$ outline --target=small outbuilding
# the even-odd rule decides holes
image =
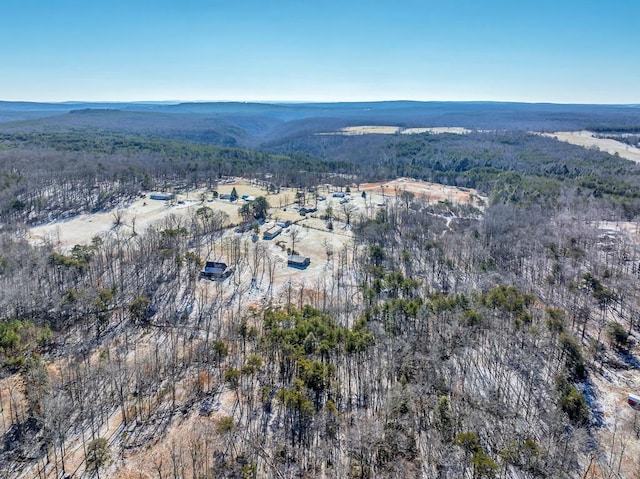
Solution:
[[[214,280],[217,279],[222,279],[226,278],[231,275],[232,271],[225,262],[219,262],[207,261],[204,268],[201,273],[201,277]]]
[[[302,217],[309,213],[313,213],[317,211],[317,209],[315,206],[310,205],[308,206],[300,207],[299,212]]]
[[[149,195],[149,199],[156,200],[160,200],[164,201],[173,199],[173,194],[169,193],[158,192],[154,192]]]
[[[265,240],[269,240],[273,239],[279,235],[282,231],[282,227],[275,225],[270,228],[263,233],[263,239]]]
[[[299,269],[304,269],[308,267],[310,263],[310,258],[298,255],[291,255],[288,257],[287,266],[292,267]]]

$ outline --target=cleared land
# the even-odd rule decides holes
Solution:
[[[352,126],[343,128],[335,132],[323,133],[319,133],[322,135],[340,135],[349,136],[371,134],[383,134],[387,135],[400,134],[416,134],[427,133],[440,134],[444,133],[463,134],[467,134],[473,131],[462,127],[428,127],[406,128],[395,126]]]
[[[399,178],[391,181],[372,183],[365,183],[360,185],[360,190],[374,193],[374,201],[383,202],[385,198],[400,196],[404,192],[412,193],[415,197],[424,199],[431,203],[442,201],[448,201],[459,204],[467,204],[479,208],[483,208],[487,203],[487,198],[483,196],[476,190],[451,186],[405,178]]]
[[[35,243],[48,241],[61,250],[68,250],[76,244],[87,244],[96,236],[123,235],[142,232],[149,226],[162,220],[170,215],[175,215],[186,219],[192,216],[198,208],[204,206],[227,213],[232,224],[239,223],[238,209],[243,204],[243,200],[232,202],[219,199],[211,200],[211,192],[202,189],[178,194],[175,201],[151,200],[147,195],[115,211],[79,215],[73,218],[34,227],[28,231],[29,239]],[[392,181],[360,184],[358,189],[354,184],[351,194],[346,196],[350,204],[356,207],[354,218],[359,214],[376,205],[381,205],[389,198],[393,198],[405,191],[431,202],[448,201],[482,207],[487,199],[474,190],[455,187],[405,178],[399,178]],[[238,179],[217,186],[218,194],[230,194],[234,187],[239,195],[265,196],[272,207],[270,216],[275,220],[289,220],[318,229],[327,229],[323,221],[313,226],[312,218],[324,216],[327,206],[332,206],[338,218],[342,209],[339,198],[331,198],[333,187],[329,184],[318,189],[318,193],[326,195],[326,200],[317,202],[318,211],[306,217],[302,217],[294,204],[295,190],[282,190],[277,194],[267,194],[266,190],[243,179]],[[120,226],[116,228],[115,223],[118,213],[121,218]],[[361,191],[367,192],[367,199],[361,198]],[[343,231],[336,231],[333,235],[350,233]]]
[[[640,242],[640,223],[636,222],[624,221],[601,221],[593,223],[595,227],[601,230],[614,233],[622,233],[626,235],[630,238],[637,242]]]
[[[317,193],[307,193],[306,204],[316,206],[318,210],[303,216],[294,202],[296,191],[286,190],[268,196],[265,190],[243,179],[236,179],[215,188],[221,194],[230,193],[235,186],[238,195],[265,196],[271,205],[268,221],[260,225],[255,236],[253,231],[238,233],[231,226],[218,241],[218,245],[211,253],[201,252],[203,260],[230,262],[229,252],[234,241],[241,241],[244,260],[235,266],[234,280],[245,286],[242,300],[248,304],[257,304],[267,299],[298,302],[306,294],[316,294],[325,288],[326,278],[330,277],[340,254],[348,256],[353,244],[353,234],[346,222],[346,212],[350,214],[351,222],[361,215],[370,216],[375,215],[375,210],[397,200],[404,201],[403,194],[410,193],[416,198],[431,203],[446,201],[458,204],[465,204],[482,209],[488,200],[474,190],[443,185],[406,178],[399,178],[392,181],[352,185],[351,192],[341,192],[345,197],[333,197],[337,190],[330,184],[317,188]],[[178,194],[174,201],[151,200],[147,195],[116,211],[81,215],[74,218],[32,228],[28,233],[30,240],[36,243],[49,242],[60,251],[69,251],[75,244],[88,244],[96,236],[106,238],[111,236],[128,237],[133,234],[134,224],[136,233],[143,233],[146,228],[174,215],[188,221],[199,207],[205,206],[228,214],[232,225],[239,224],[238,209],[245,201],[211,200],[211,191],[197,190]],[[300,270],[286,266],[289,249],[294,249],[299,254],[310,258],[311,262],[307,269]],[[288,221],[292,224],[274,239],[264,240],[262,234],[279,221]],[[198,285],[213,294],[216,287],[214,282],[202,281]],[[114,226],[115,214],[121,215],[121,226]],[[251,263],[260,264],[259,272],[251,271]],[[264,255],[269,258],[258,262],[255,258]],[[296,291],[296,298],[290,298],[292,289]]]
[[[199,189],[194,191],[178,193],[174,201],[155,200],[149,199],[149,194],[115,211],[79,215],[67,220],[58,221],[32,228],[29,232],[29,238],[36,243],[47,241],[64,250],[70,249],[73,245],[89,243],[93,237],[114,235],[132,234],[134,229],[138,234],[151,225],[158,222],[171,215],[187,218],[193,215],[198,208],[205,206],[228,213],[231,224],[236,224],[240,221],[238,210],[243,200],[232,202],[220,199],[212,200],[212,190]],[[291,190],[283,190],[277,194],[267,194],[266,190],[244,179],[237,179],[217,186],[216,191],[220,194],[230,194],[235,187],[238,195],[265,196],[272,206],[284,206],[295,200],[295,192]],[[121,218],[119,227],[115,228],[115,221],[118,214]]]
[[[587,148],[597,148],[613,155],[618,155],[623,158],[640,163],[640,148],[634,147],[612,139],[600,138],[594,133],[586,130],[580,131],[571,131],[547,133],[541,133],[541,135],[558,139],[558,140]]]
[[[217,246],[208,252],[204,249],[198,251],[202,260],[221,261],[233,266],[235,271],[233,278],[227,279],[241,285],[242,295],[237,299],[247,306],[269,300],[298,303],[308,299],[308,295],[321,294],[336,267],[340,256],[344,258],[352,254],[353,234],[347,222],[346,214],[353,222],[359,215],[374,216],[376,210],[396,201],[407,201],[406,192],[428,203],[447,202],[469,205],[482,210],[488,199],[474,190],[443,185],[406,178],[399,178],[392,181],[351,185],[351,192],[339,192],[331,185],[320,186],[315,193],[306,193],[306,204],[317,207],[316,212],[300,215],[295,190],[284,190],[277,194],[267,195],[265,190],[243,179],[232,180],[215,188],[219,194],[230,193],[235,186],[238,195],[265,196],[271,205],[268,220],[255,231],[240,233],[230,226],[216,242]],[[203,206],[229,214],[231,225],[240,223],[238,209],[245,201],[211,200],[211,191],[200,190],[179,193],[174,201],[152,200],[147,195],[115,211],[81,215],[74,218],[32,228],[28,233],[30,240],[36,243],[48,242],[60,251],[67,252],[76,244],[88,244],[95,236],[129,238],[134,232],[141,233],[150,226],[161,222],[171,215],[182,218],[186,225],[197,209]],[[311,260],[310,266],[302,270],[288,267],[287,258],[291,249]],[[278,236],[270,240],[263,239],[263,233],[282,220],[292,223]],[[199,288],[214,296],[217,287],[215,282],[199,281]],[[241,261],[231,261],[233,243],[240,241]],[[114,225],[116,213],[121,217],[120,227]],[[333,197],[334,192],[344,196]]]

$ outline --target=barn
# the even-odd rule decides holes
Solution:
[[[298,255],[291,255],[288,257],[287,266],[301,269],[305,269],[310,263],[310,258]]]

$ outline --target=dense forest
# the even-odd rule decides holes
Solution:
[[[2,408],[0,477],[148,477],[169,478],[436,477],[440,478],[637,477],[640,427],[631,412],[617,413],[620,400],[637,382],[640,249],[637,222],[640,211],[640,166],[621,157],[560,142],[529,131],[532,124],[589,126],[600,135],[636,135],[640,111],[631,108],[618,116],[599,106],[564,112],[540,105],[523,117],[517,106],[475,106],[496,128],[464,134],[368,135],[318,135],[364,114],[342,106],[318,105],[319,113],[265,105],[250,114],[237,104],[215,113],[216,131],[203,105],[154,107],[158,112],[123,111],[131,123],[118,124],[119,112],[80,111],[59,116],[27,115],[0,125],[0,404]],[[231,218],[204,201],[191,216],[170,216],[142,231],[123,232],[114,213],[113,234],[62,250],[54,242],[34,243],[26,233],[35,225],[121,208],[150,191],[212,191],[230,177],[245,177],[264,187],[266,199],[282,188],[313,197],[320,184],[366,197],[362,184],[406,177],[474,190],[488,199],[482,207],[446,200],[433,202],[404,190],[373,208],[326,207],[318,218],[350,240],[337,250],[325,245],[323,273],[316,282],[277,286],[277,269],[262,240],[230,230]],[[221,282],[198,279],[206,258],[224,257],[232,274]],[[468,109],[442,106],[424,119],[428,127],[444,116],[478,128]],[[364,119],[388,125],[399,115],[395,104]],[[410,111],[404,124],[420,124],[420,111]]]

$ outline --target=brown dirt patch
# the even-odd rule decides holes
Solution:
[[[483,207],[487,202],[487,198],[481,195],[477,190],[444,185],[440,184],[405,178],[399,178],[391,181],[374,183],[365,183],[360,185],[360,190],[362,190],[376,194],[380,197],[399,197],[404,191],[409,192],[419,198],[423,198],[432,203],[440,201],[448,201],[460,204],[470,204],[476,207]]]

